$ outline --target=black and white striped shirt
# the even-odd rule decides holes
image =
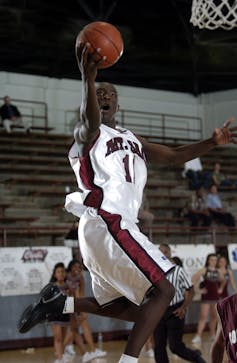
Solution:
[[[185,291],[190,289],[193,285],[191,281],[191,279],[183,267],[177,265],[166,275],[167,279],[172,283],[175,288],[175,294],[170,304],[170,306],[172,306],[184,300],[184,295]]]

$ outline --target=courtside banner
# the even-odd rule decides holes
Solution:
[[[237,270],[237,244],[229,244],[227,245],[228,249],[228,253],[229,261],[230,265],[233,270]]]
[[[195,272],[204,267],[206,260],[207,255],[210,253],[215,253],[215,249],[214,245],[210,244],[184,244],[174,245],[170,244],[171,252],[171,256],[177,256],[182,260],[184,268],[191,278]]]
[[[44,246],[35,248],[25,247],[0,248],[0,296],[10,296],[19,295],[36,294],[49,282],[55,264],[59,262],[63,262],[66,268],[72,257],[72,250],[68,247],[49,247]]]

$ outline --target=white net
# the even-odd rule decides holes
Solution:
[[[237,26],[237,0],[193,0],[192,7],[192,13],[190,21],[194,26],[198,26],[200,29],[205,28],[213,30],[213,29],[222,28],[228,30],[232,29]]]

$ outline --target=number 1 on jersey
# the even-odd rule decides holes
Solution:
[[[123,159],[124,166],[125,172],[125,179],[126,181],[131,183],[132,181],[131,176],[129,170],[129,155],[126,155]]]

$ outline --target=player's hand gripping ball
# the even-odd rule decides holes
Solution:
[[[109,23],[105,22],[98,21],[90,23],[83,28],[78,35],[76,39],[76,47],[80,42],[85,43],[89,42],[91,46],[89,49],[90,53],[96,52],[99,47],[101,52],[98,52],[98,61],[104,57],[106,57],[100,64],[98,68],[107,68],[115,64],[119,60],[123,53],[124,46],[122,37],[120,31],[116,27]]]

